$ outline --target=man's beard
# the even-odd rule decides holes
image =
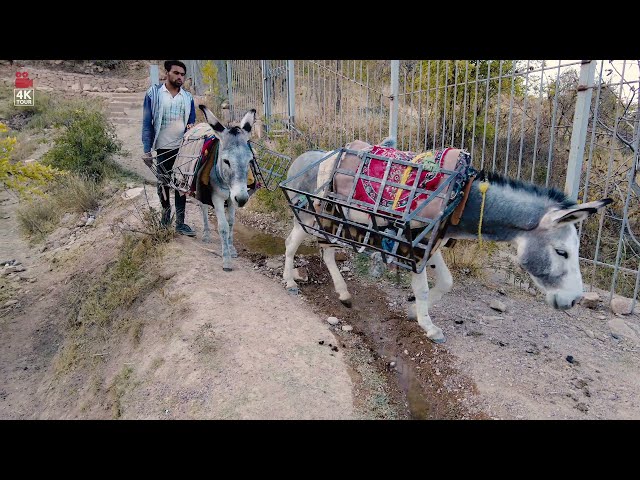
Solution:
[[[173,81],[169,80],[170,84],[176,88],[177,88],[181,87],[181,83],[178,83],[178,80]]]

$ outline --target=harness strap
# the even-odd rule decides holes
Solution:
[[[479,189],[482,195],[482,199],[478,227],[478,234],[479,244],[482,248],[482,234],[481,234],[485,204],[486,194],[490,184],[486,181],[481,182]]]
[[[458,225],[465,208],[468,198],[472,183],[475,179],[476,175],[472,175],[469,179],[463,191],[463,196],[460,202],[452,214],[450,218],[450,223],[453,225]]]

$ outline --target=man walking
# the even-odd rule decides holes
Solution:
[[[170,175],[184,134],[188,128],[193,127],[196,117],[194,102],[192,95],[182,88],[185,79],[186,67],[184,63],[177,60],[170,60],[163,63],[167,73],[166,81],[162,84],[152,85],[148,90],[144,99],[143,112],[142,139],[144,155],[143,160],[147,166],[151,167],[153,159],[151,150],[155,149],[157,153],[157,170],[160,175]],[[176,233],[195,237],[195,233],[185,222],[186,196],[175,189]],[[157,188],[163,210],[161,224],[168,227],[171,217],[171,207],[169,197],[170,188],[159,181]]]

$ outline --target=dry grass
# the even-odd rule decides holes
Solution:
[[[41,241],[56,228],[64,214],[68,212],[91,212],[96,210],[104,195],[104,188],[92,181],[77,175],[65,175],[49,186],[43,197],[34,197],[24,201],[17,210],[17,217],[22,231],[30,239],[35,242]]]

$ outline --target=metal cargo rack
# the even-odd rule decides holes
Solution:
[[[257,142],[251,141],[249,143],[254,154],[255,164],[258,169],[254,168],[254,175],[256,175],[256,180],[264,187],[271,191],[276,190],[280,182],[286,178],[288,169],[292,161],[291,157],[274,151]]]
[[[368,152],[351,150],[343,147],[330,152],[297,174],[280,184],[290,207],[305,232],[332,243],[351,248],[356,252],[371,255],[379,251],[385,263],[394,264],[417,273],[422,272],[436,243],[440,238],[449,216],[458,205],[463,195],[462,188],[467,179],[469,166],[457,161],[456,170],[438,169],[445,177],[434,191],[417,187],[425,165],[372,154]],[[327,181],[311,192],[302,191],[291,186],[294,181],[338,153],[338,157]],[[390,186],[409,191],[407,205],[411,206],[417,194],[427,194],[428,198],[415,210],[402,212],[380,205],[385,186]],[[412,186],[389,181],[388,176],[393,163],[418,169]],[[357,184],[361,178],[380,184],[375,204],[368,203],[354,198]],[[385,172],[382,179],[368,176],[363,173],[363,168],[369,158],[386,161]],[[347,197],[331,190],[336,173],[353,177],[353,185]],[[436,218],[427,218],[417,214],[428,204],[437,198],[441,198],[443,207]],[[355,154],[361,159],[355,172],[339,168],[344,154]],[[350,211],[362,212],[368,215],[368,224],[358,223],[347,217]],[[312,225],[305,225],[300,216],[301,212],[312,215],[314,220]],[[411,226],[411,221],[418,221],[419,228]],[[314,208],[314,201],[320,201],[319,209]]]

